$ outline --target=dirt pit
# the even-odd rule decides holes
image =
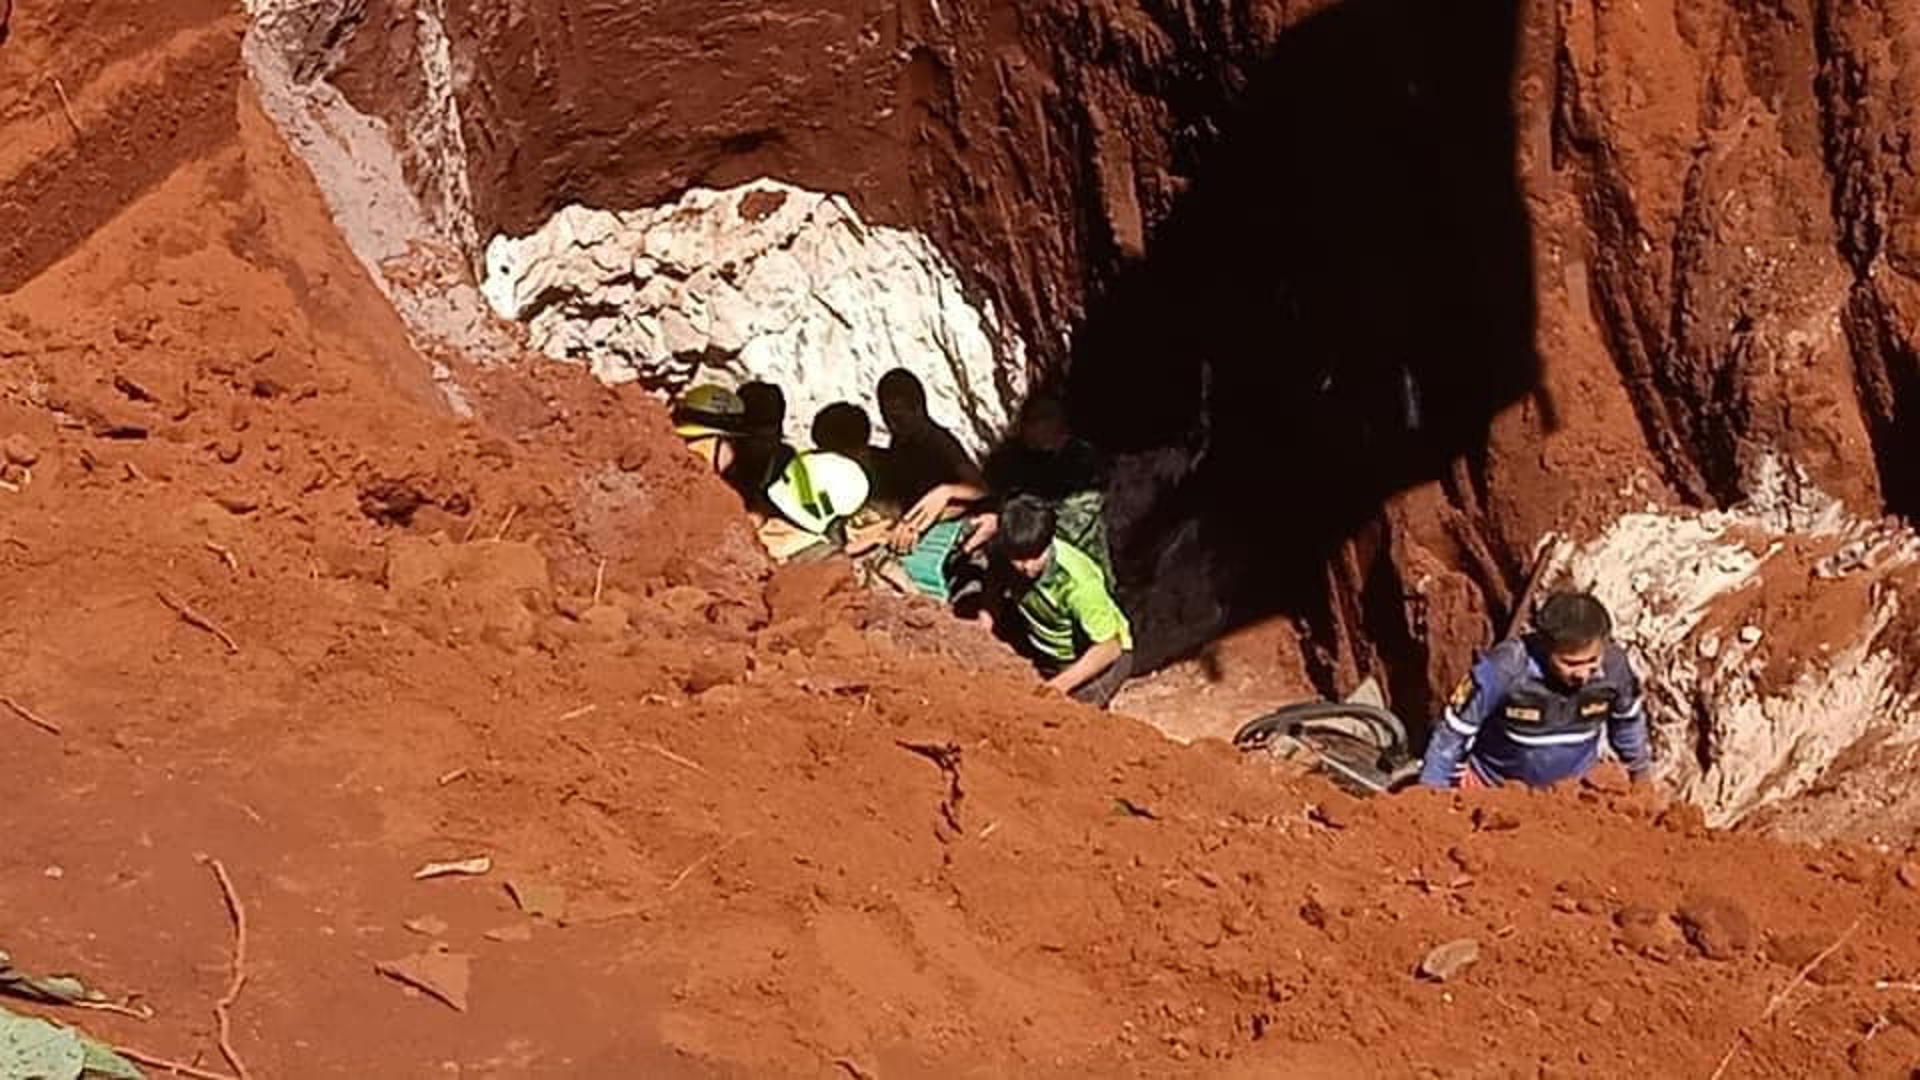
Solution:
[[[1217,741],[1179,747],[1146,725],[1039,697],[990,647],[825,572],[770,574],[730,496],[685,458],[651,397],[537,362],[476,371],[455,355],[422,356],[342,241],[312,180],[256,106],[238,65],[239,17],[220,5],[126,4],[21,9],[0,57],[9,77],[61,56],[72,115],[6,86],[0,175],[12,181],[29,142],[100,182],[32,188],[39,231],[16,232],[0,255],[0,429],[12,470],[0,501],[0,674],[9,842],[0,846],[1,944],[26,971],[69,971],[153,1019],[25,1005],[156,1056],[224,1073],[214,1006],[229,992],[234,929],[204,856],[221,860],[249,917],[243,986],[231,1005],[233,1049],[255,1076],[1538,1075],[1895,1075],[1920,1060],[1920,1033],[1902,1000],[1920,971],[1920,900],[1906,844],[1803,847],[1703,829],[1700,816],[1603,783],[1553,794],[1415,795],[1366,803],[1244,762]],[[160,145],[116,124],[156,87],[175,110]],[[1479,959],[1439,984],[1415,974],[1433,947],[1468,938]],[[460,969],[460,1009],[379,972]],[[417,878],[426,864],[485,858],[484,872]],[[449,408],[433,362],[463,385],[468,418]]]

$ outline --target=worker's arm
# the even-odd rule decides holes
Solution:
[[[1071,664],[1048,681],[1048,687],[1069,694],[1101,675],[1132,646],[1130,624],[1102,580],[1078,579],[1066,598],[1066,606],[1078,629],[1078,635],[1093,644]]]
[[[1124,653],[1124,646],[1117,636],[1109,640],[1095,644],[1089,648],[1073,663],[1045,683],[1049,688],[1064,695],[1072,693],[1106,672]]]
[[[856,558],[869,552],[888,541],[893,527],[891,523],[882,521],[863,526],[848,528],[844,554],[851,558]]]
[[[1650,777],[1653,765],[1649,728],[1645,713],[1645,699],[1639,680],[1622,655],[1611,666],[1617,666],[1615,675],[1622,689],[1607,720],[1607,737],[1612,751],[1626,768],[1635,783],[1644,782]]]
[[[944,518],[957,515],[968,505],[983,499],[987,493],[983,485],[965,482],[938,484],[926,493],[901,519],[893,534],[893,545],[896,551],[904,552],[911,549],[929,527]]]
[[[1503,699],[1506,689],[1498,668],[1485,657],[1475,663],[1469,674],[1456,686],[1438,723],[1434,724],[1419,780],[1427,787],[1446,788],[1457,786],[1462,768],[1482,725]]]
[[[998,515],[994,513],[985,513],[976,517],[962,542],[962,549],[965,554],[972,555],[982,551],[997,533],[998,527]]]

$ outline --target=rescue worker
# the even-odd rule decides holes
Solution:
[[[996,450],[985,466],[988,485],[998,497],[1029,493],[1045,499],[1055,508],[1060,534],[1080,550],[1094,558],[1110,581],[1114,577],[1105,524],[1106,468],[1101,455],[1089,442],[1072,434],[1064,401],[1041,391],[1029,397],[1022,408],[1013,440]],[[970,541],[977,545],[990,538],[998,520],[989,512]]]
[[[889,433],[889,447],[879,485],[886,496],[903,506],[912,507],[939,485],[958,484],[981,490],[984,483],[980,468],[958,438],[928,415],[925,386],[913,372],[901,366],[885,372],[876,385],[876,395],[881,418]]]
[[[1564,591],[1549,596],[1538,609],[1531,634],[1497,645],[1480,659],[1455,689],[1439,723],[1435,725],[1421,773],[1421,783],[1430,787],[1484,787],[1512,783],[1540,787],[1583,777],[1600,759],[1603,738],[1638,785],[1649,778],[1653,762],[1641,686],[1622,648],[1611,640],[1612,620],[1605,607],[1589,593]]]
[[[1027,628],[1025,646],[1051,690],[1104,709],[1132,671],[1132,643],[1130,623],[1112,596],[1106,576],[1093,558],[1056,534],[1056,516],[1052,505],[1037,496],[1023,495],[1009,499],[1000,512],[992,547],[997,559],[1017,575],[1009,599]]]
[[[737,458],[735,442],[745,435],[746,411],[744,403],[734,391],[717,385],[701,384],[688,389],[673,403],[672,416],[676,433],[682,438],[690,451],[718,474],[732,481],[728,474],[733,471]]]
[[[828,556],[846,545],[846,521],[864,505],[870,493],[870,481],[858,462],[831,451],[791,452],[764,493],[777,514],[759,523],[758,538],[778,562],[811,561]]]
[[[786,448],[783,431],[787,406],[783,392],[777,384],[757,380],[741,384],[737,392],[744,408],[744,437],[734,441],[735,464],[731,472],[740,481],[734,486],[754,493],[748,499],[749,506],[756,506],[755,499],[764,504],[763,492],[784,460]]]
[[[834,452],[860,463],[872,480],[877,476],[876,468],[881,456],[872,444],[872,422],[865,409],[855,403],[842,401],[828,404],[816,413],[810,429],[812,440],[817,449]],[[885,498],[884,489],[879,497]]]
[[[737,393],[722,387],[702,384],[686,391],[672,409],[675,429],[693,453],[740,491],[761,541],[777,561],[810,560],[832,552],[844,543],[844,521],[867,501],[870,485],[864,470],[848,457],[824,451],[797,452],[785,447],[772,466],[770,480],[742,474],[736,443],[746,436],[746,410]]]

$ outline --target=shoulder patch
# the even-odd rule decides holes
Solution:
[[[1448,707],[1457,714],[1468,706],[1478,692],[1479,688],[1472,674],[1468,673],[1456,685],[1448,699]]]

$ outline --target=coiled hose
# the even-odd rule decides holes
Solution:
[[[1417,762],[1410,762],[1405,726],[1396,715],[1380,707],[1356,703],[1316,701],[1290,704],[1244,724],[1234,736],[1234,745],[1245,752],[1263,748],[1277,738],[1285,737],[1312,751],[1326,768],[1370,793],[1384,793],[1400,788],[1416,774]],[[1352,763],[1318,744],[1330,737],[1358,748],[1365,747],[1372,760],[1363,764]],[[1356,723],[1367,733],[1355,732]]]

